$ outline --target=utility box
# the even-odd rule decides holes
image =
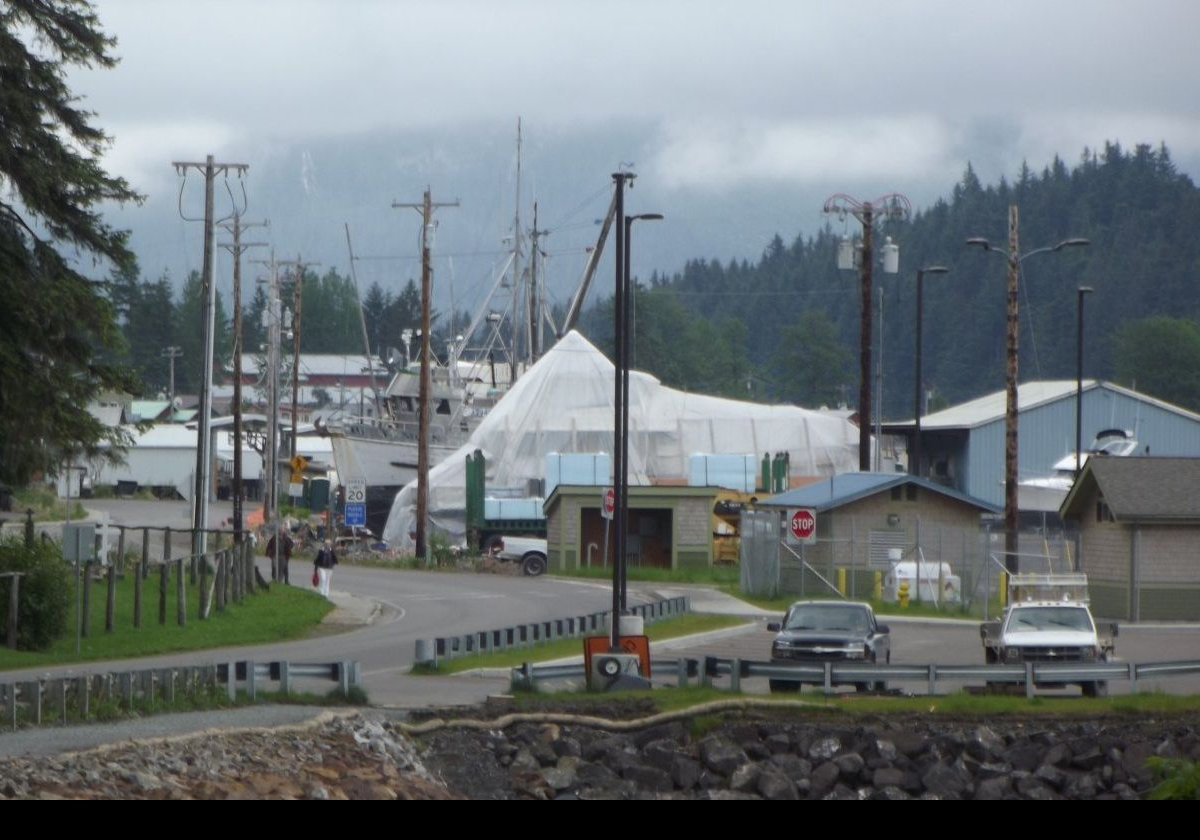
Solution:
[[[86,563],[95,560],[96,530],[95,523],[68,523],[63,526],[61,546],[64,560],[73,563]]]

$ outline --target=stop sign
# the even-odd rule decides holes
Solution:
[[[816,515],[812,509],[796,509],[790,517],[790,533],[797,540],[808,543],[815,542]]]
[[[610,487],[606,489],[603,497],[602,516],[607,519],[612,519],[615,507],[615,489]]]

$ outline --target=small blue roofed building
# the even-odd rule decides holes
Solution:
[[[965,585],[972,585],[986,569],[987,535],[981,527],[982,516],[1000,513],[997,506],[941,484],[902,473],[843,473],[758,501],[757,509],[775,515],[772,540],[779,550],[778,589],[785,593],[830,596],[842,569],[849,597],[872,597],[877,572],[886,573],[897,560],[949,564]],[[815,516],[814,536],[806,543],[794,537],[790,524],[794,510],[807,509]],[[743,521],[743,542],[748,538]]]
[[[1002,390],[921,417],[921,461],[916,474],[990,504],[1003,506],[1006,393]],[[1109,382],[1085,379],[1082,383],[1081,441],[1085,450],[1105,430],[1120,430],[1137,445],[1133,454],[1200,458],[1200,415],[1171,404]],[[1074,455],[1076,431],[1076,380],[1023,382],[1018,386],[1018,481],[1053,477],[1056,464]],[[883,433],[908,437],[911,445],[914,421],[883,424]]]

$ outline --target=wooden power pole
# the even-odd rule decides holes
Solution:
[[[421,248],[422,266],[421,299],[421,369],[419,391],[419,406],[417,487],[418,493],[415,532],[415,549],[417,557],[427,557],[426,526],[428,502],[428,472],[429,468],[428,449],[429,401],[431,386],[431,360],[430,323],[432,274],[430,237],[433,227],[432,214],[437,207],[458,207],[460,202],[433,202],[428,186],[420,204],[392,202],[392,208],[409,208],[417,210],[422,216]]]

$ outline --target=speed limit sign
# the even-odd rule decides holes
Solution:
[[[346,493],[345,500],[347,504],[364,504],[366,497],[366,481],[363,479],[349,479],[346,484]]]

